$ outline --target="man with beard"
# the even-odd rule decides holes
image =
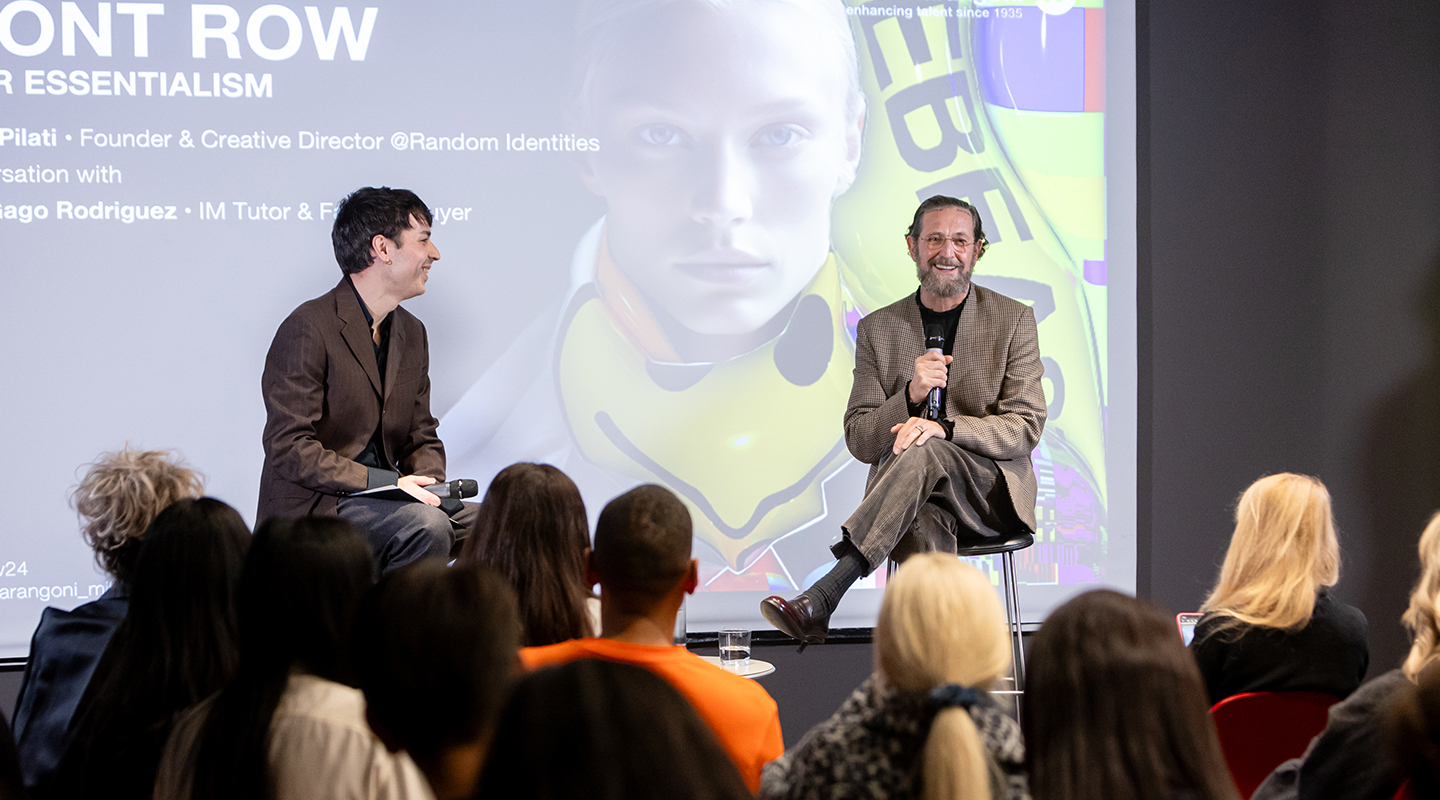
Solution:
[[[1031,307],[971,283],[972,269],[987,247],[979,212],[964,200],[936,195],[919,205],[905,239],[921,284],[916,293],[866,316],[858,326],[854,380],[843,422],[849,452],[871,466],[864,500],[842,527],[842,539],[830,548],[838,560],[830,572],[793,600],[773,596],[762,601],[761,612],[770,623],[806,645],[825,641],[830,617],[847,588],[893,555],[897,560],[924,551],[956,552],[958,542],[1035,530],[1036,480],[1029,460],[1047,419],[1036,325]],[[937,334],[944,338],[938,351],[926,341]],[[938,405],[929,402],[930,391],[939,389]]]

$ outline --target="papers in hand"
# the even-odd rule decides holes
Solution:
[[[395,484],[383,486],[352,493],[350,497],[364,497],[387,500],[422,502]]]

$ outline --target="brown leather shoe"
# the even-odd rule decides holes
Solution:
[[[801,645],[798,652],[802,652],[808,645],[823,643],[828,635],[829,615],[819,616],[815,611],[810,599],[807,595],[802,594],[791,600],[787,600],[778,596],[771,596],[761,602],[761,612],[765,619],[777,629],[800,641]]]

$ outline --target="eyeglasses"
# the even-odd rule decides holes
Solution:
[[[928,249],[934,251],[942,249],[948,243],[953,244],[956,250],[960,251],[964,251],[972,245],[971,241],[962,236],[949,237],[936,234],[924,238],[923,241]]]

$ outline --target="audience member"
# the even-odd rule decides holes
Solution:
[[[128,588],[144,532],[159,513],[178,499],[202,495],[203,477],[183,465],[173,453],[135,450],[128,447],[102,455],[91,465],[70,499],[81,521],[81,534],[94,552],[96,562],[114,582],[100,598],[67,611],[46,607],[33,636],[13,718],[14,734],[26,785],[32,787],[48,783],[60,759],[72,716],[104,650],[128,608]]]
[[[29,796],[24,785],[21,769],[8,722],[0,714],[0,798],[7,800],[28,800]]]
[[[855,797],[978,800],[1030,798],[1023,769],[1024,747],[1019,725],[999,708],[988,692],[1010,663],[1005,617],[994,589],[983,573],[949,555],[930,553],[910,557],[887,588],[875,630],[875,670],[830,719],[813,728],[797,746],[765,768],[762,795],[773,798]]]
[[[520,681],[503,709],[475,797],[491,800],[522,798],[540,800],[610,800],[738,800],[751,797],[730,759],[684,697],[659,677],[637,666],[584,658],[566,665],[539,670]]]
[[[37,795],[65,798],[150,798],[161,751],[178,714],[220,689],[233,676],[237,662],[236,587],[251,536],[240,514],[214,498],[180,499],[159,514],[146,533],[132,574],[129,612],[110,641],[77,710],[69,744],[54,775],[52,791],[35,790]]]
[[[671,491],[656,485],[642,485],[613,499],[602,511],[597,523],[594,549],[589,560],[587,581],[601,584],[602,638],[586,638],[521,650],[522,662],[531,669],[589,657],[624,662],[648,668],[670,683],[693,704],[737,766],[751,792],[758,788],[762,766],[784,751],[777,706],[760,685],[727,672],[672,643],[677,612],[685,595],[695,590],[699,563],[691,558],[692,526],[688,509]]]
[[[1440,641],[1440,512],[1431,517],[1419,540],[1420,576],[1401,620],[1413,637],[1412,647],[1401,667],[1369,680],[1344,701],[1331,707],[1326,728],[1312,741],[1303,757],[1285,762],[1251,795],[1254,800],[1353,798],[1391,798],[1405,779],[1387,737],[1385,709],[1410,690],[1424,669],[1440,657],[1437,645]]]
[[[430,795],[418,770],[404,753],[393,757],[367,727],[362,693],[344,684],[350,674],[345,653],[359,602],[373,581],[373,562],[365,536],[349,523],[337,517],[310,517],[294,520],[274,516],[258,528],[240,577],[237,606],[240,649],[237,674],[227,687],[180,718],[165,748],[153,793],[156,800],[199,798],[206,800],[323,800],[327,798],[426,798]]]
[[[438,561],[421,561],[385,575],[364,600],[356,623],[351,656],[366,700],[366,715],[371,727],[391,751],[406,751],[425,775],[437,800],[455,800],[472,796],[493,725],[512,679],[518,672],[521,625],[514,594],[501,575],[481,566],[447,568]]]
[[[1029,652],[1023,714],[1031,791],[1036,800],[1239,800],[1208,713],[1203,683],[1195,663],[1177,635],[1171,618],[1149,603],[1108,590],[1084,593],[1053,611],[1036,636]]]
[[[1389,721],[1392,745],[1397,755],[1397,762],[1414,798],[1440,798],[1440,665],[1433,662],[1422,670],[1415,685],[1404,689],[1391,704]]]
[[[524,626],[524,646],[540,646],[599,633],[599,604],[586,581],[586,560],[590,542],[586,510],[580,494],[572,480],[554,466],[519,462],[503,469],[490,484],[459,562],[480,563],[495,569],[508,580],[517,593]]]
[[[1217,583],[1201,609],[1206,612],[1198,624],[1191,647],[1205,682],[1211,704],[1238,693],[1262,691],[1315,691],[1345,698],[1359,686],[1368,668],[1367,625],[1362,612],[1333,598],[1329,590],[1339,580],[1340,556],[1329,495],[1323,484],[1313,477],[1284,473],[1260,478],[1243,493],[1236,510],[1236,526]]]

